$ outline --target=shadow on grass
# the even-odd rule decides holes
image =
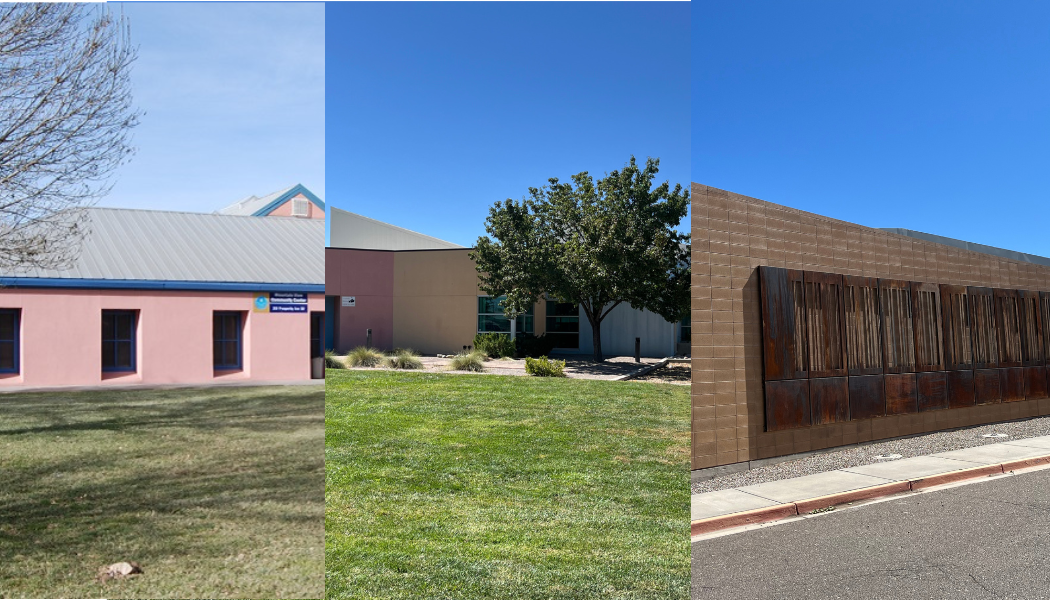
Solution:
[[[122,549],[132,555],[112,559],[147,561],[178,555],[236,554],[235,548],[223,547],[250,539],[263,546],[272,532],[315,527],[322,519],[324,493],[323,390],[246,388],[231,391],[187,390],[22,395],[0,397],[0,521],[0,566],[0,581],[21,562],[76,556],[95,556]]]

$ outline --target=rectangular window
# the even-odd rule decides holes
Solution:
[[[107,372],[134,372],[136,368],[136,331],[137,311],[127,310],[102,310],[102,371]]]
[[[0,373],[18,373],[20,368],[19,358],[20,309],[0,309]]]
[[[554,348],[569,349],[579,349],[579,304],[560,302],[548,300],[546,304],[546,334],[555,344]]]
[[[687,343],[691,341],[691,316],[687,316],[681,321],[680,326],[680,336],[679,343]]]
[[[510,320],[504,315],[501,303],[507,297],[478,296],[478,333],[511,333]],[[522,336],[526,333],[534,333],[534,308],[530,307],[526,314],[517,315],[516,332],[518,336]]]
[[[242,368],[242,317],[240,312],[217,311],[213,315],[213,365],[215,370],[238,370]]]

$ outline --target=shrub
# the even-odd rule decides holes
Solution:
[[[448,367],[452,370],[459,370],[477,372],[484,372],[484,363],[486,356],[481,352],[476,350],[469,353],[462,353],[458,354],[451,359]]]
[[[360,346],[352,350],[347,356],[346,360],[349,365],[353,367],[376,367],[380,365],[384,359],[384,355],[377,350],[368,347]]]
[[[542,377],[565,377],[564,369],[566,364],[565,361],[551,360],[544,356],[538,358],[526,357],[526,373],[530,375]]]
[[[399,349],[386,359],[387,366],[394,369],[420,369],[424,366],[416,354],[412,350]]]
[[[518,356],[521,356],[537,358],[543,356],[547,356],[554,348],[556,341],[545,334],[538,336],[530,334],[526,334],[518,338],[516,346]]]
[[[325,369],[346,369],[346,364],[331,350],[326,350],[324,355]]]
[[[479,351],[492,358],[513,357],[515,349],[514,344],[508,334],[492,333],[486,333],[484,334],[477,334],[474,339],[473,345],[476,351]]]

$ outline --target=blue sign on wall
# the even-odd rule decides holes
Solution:
[[[269,298],[269,311],[272,313],[304,313],[308,311],[308,294],[304,293],[286,292],[271,292]]]

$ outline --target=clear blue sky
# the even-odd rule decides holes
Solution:
[[[328,204],[459,244],[470,245],[484,232],[484,221],[493,202],[525,196],[529,186],[542,186],[551,176],[565,180],[582,170],[598,176],[622,167],[632,154],[642,161],[648,156],[661,158],[660,179],[689,186],[689,26],[689,3],[333,3],[327,6],[327,137],[333,142],[327,147]]]
[[[903,227],[1050,257],[1050,4],[1043,2],[712,2],[692,2],[692,180],[801,209],[875,227]]]
[[[209,212],[250,195],[262,195],[300,182],[323,198],[325,194],[325,5],[321,3],[147,3],[109,4],[117,14],[122,10],[130,22],[133,42],[139,46],[139,58],[134,67],[132,81],[135,103],[146,112],[134,134],[138,154],[117,171],[113,191],[100,205]]]

